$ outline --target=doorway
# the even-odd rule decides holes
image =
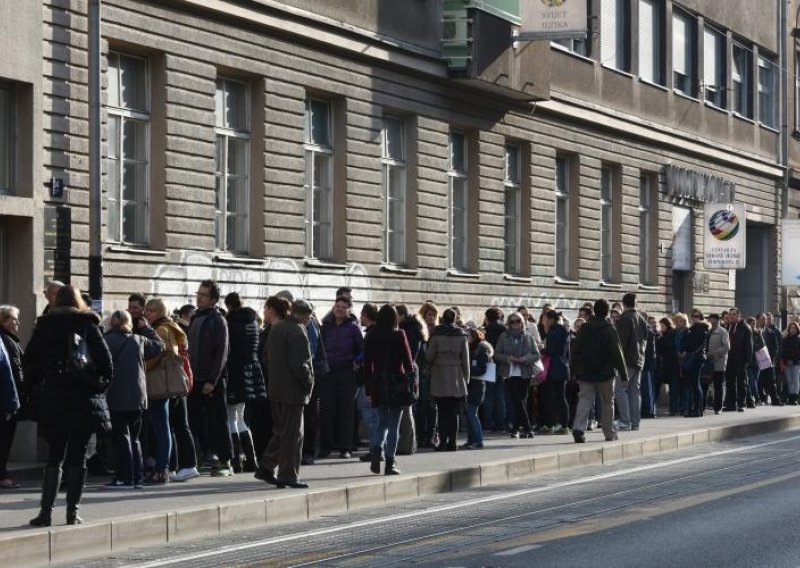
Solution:
[[[773,232],[773,227],[748,224],[746,238],[746,268],[736,272],[736,304],[744,315],[748,316],[769,310],[774,307],[773,294],[768,282],[775,280],[776,260],[770,256],[770,239]]]

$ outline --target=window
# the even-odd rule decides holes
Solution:
[[[725,36],[707,25],[704,30],[704,89],[706,102],[720,108],[726,108],[726,91],[725,87],[726,67],[726,59]]]
[[[672,26],[673,87],[676,91],[691,97],[697,97],[696,78],[696,70],[697,66],[696,57],[697,50],[696,43],[696,20],[685,13],[675,9],[673,13]]]
[[[521,179],[520,146],[511,144],[505,146],[505,177],[504,186],[505,192],[504,215],[504,269],[507,274],[520,274],[521,216]]]
[[[465,135],[459,132],[452,132],[450,136],[450,165],[449,172],[450,214],[450,260],[452,268],[464,271],[468,270],[467,234],[468,230],[468,184],[467,141]]]
[[[732,75],[733,97],[733,110],[740,115],[749,118],[753,118],[752,87],[752,49],[739,43],[734,43],[732,61],[733,59]]]
[[[630,0],[601,0],[600,10],[601,42],[601,64],[623,71],[630,71]]]
[[[776,86],[777,66],[775,62],[765,57],[759,57],[758,62],[758,88],[759,110],[759,121],[764,125],[772,128],[776,128]]]
[[[331,102],[310,98],[306,103],[305,146],[306,178],[305,182],[306,198],[306,232],[307,254],[313,258],[331,260],[333,256],[333,229],[332,222],[333,200],[333,148]]]
[[[653,84],[665,85],[665,44],[664,21],[664,9],[663,2],[659,0],[639,0],[639,77]]]
[[[10,87],[0,84],[0,195],[6,195],[14,193],[14,90]]]
[[[570,272],[570,185],[568,160],[564,157],[556,157],[556,164],[555,178],[556,212],[556,275],[560,277],[569,278]]]
[[[603,166],[601,172],[601,195],[600,199],[601,215],[601,273],[603,282],[615,282],[613,250],[615,245],[614,211],[615,207],[614,200],[614,172],[611,166]]]
[[[406,146],[404,122],[400,117],[385,116],[383,120],[382,143],[382,156],[383,178],[385,201],[385,249],[384,253],[387,263],[403,266],[406,262],[405,240],[406,236]]]
[[[656,233],[655,228],[655,206],[654,202],[657,198],[656,189],[656,179],[650,175],[643,175],[640,179],[639,230],[639,282],[643,284],[651,284],[654,279],[654,256],[653,252]]]
[[[250,150],[248,88],[245,83],[225,78],[219,78],[216,85],[215,106],[215,229],[216,247],[220,250],[242,253],[247,253],[249,228],[248,218],[249,202],[249,166]]]
[[[796,132],[800,131],[800,51],[796,51],[795,54],[795,121],[795,130]]]
[[[108,147],[107,164],[108,180],[107,203],[107,233],[109,241],[141,245],[149,244],[149,141],[150,131],[148,65],[146,59],[110,51],[108,58]]]
[[[584,37],[569,38],[553,40],[553,43],[564,47],[568,50],[588,58],[591,54],[591,34]],[[587,15],[588,19],[587,26],[587,30],[591,30],[591,10],[592,0],[584,0],[587,4]]]

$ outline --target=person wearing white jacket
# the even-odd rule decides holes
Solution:
[[[717,314],[710,314],[707,319],[711,326],[711,330],[709,335],[707,355],[709,360],[713,365],[713,387],[714,391],[713,402],[715,414],[720,414],[724,400],[723,391],[728,354],[730,350],[730,344],[729,335],[726,329],[720,326],[720,316]],[[704,392],[704,399],[708,393]]]

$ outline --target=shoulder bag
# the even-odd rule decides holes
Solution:
[[[183,358],[169,348],[161,357],[155,368],[146,374],[146,382],[148,399],[161,400],[169,398],[185,396],[189,393],[191,382],[185,371]]]
[[[419,394],[419,384],[416,366],[408,372],[402,373],[392,373],[388,372],[388,357],[390,349],[387,344],[386,355],[384,359],[384,366],[382,373],[380,388],[380,402],[387,405],[404,407],[412,405],[418,400]]]

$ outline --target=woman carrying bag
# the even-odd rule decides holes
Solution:
[[[498,372],[500,376],[508,380],[506,384],[509,400],[515,406],[514,422],[511,434],[511,438],[534,438],[527,409],[527,402],[532,378],[534,374],[534,363],[540,360],[539,350],[534,339],[526,330],[525,323],[519,313],[512,313],[507,320],[507,329],[499,338],[495,352],[495,360],[498,365]]]

